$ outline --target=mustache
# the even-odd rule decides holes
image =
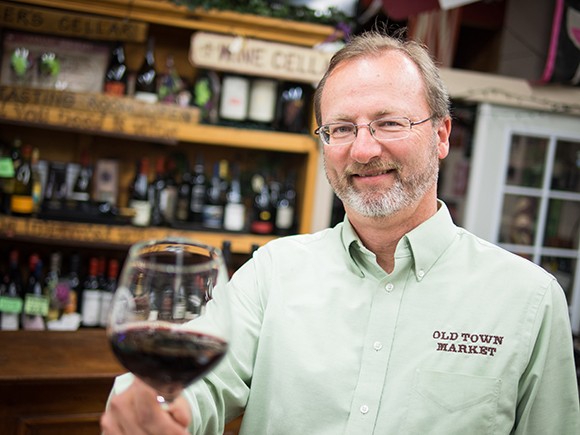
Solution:
[[[391,171],[395,171],[399,174],[403,166],[398,162],[388,162],[376,160],[372,160],[368,163],[364,164],[358,163],[354,163],[345,168],[344,172],[344,176],[349,177],[349,176],[365,174],[374,174],[385,173]]]

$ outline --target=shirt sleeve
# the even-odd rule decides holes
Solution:
[[[190,429],[192,434],[223,433],[225,424],[242,414],[248,399],[256,352],[263,313],[263,301],[259,291],[255,260],[250,260],[236,272],[222,294],[213,294],[219,304],[219,298],[226,297],[230,300],[230,314],[212,313],[212,316],[229,315],[232,320],[232,335],[228,351],[222,362],[202,380],[196,382],[184,391],[184,395],[190,404],[192,415],[192,425]]]
[[[516,422],[513,433],[517,435],[542,435],[549,434],[576,435],[580,434],[580,417],[578,387],[576,378],[571,330],[566,299],[562,289],[554,278],[550,283],[536,316],[531,337],[529,365],[519,381],[518,402],[516,412]]]

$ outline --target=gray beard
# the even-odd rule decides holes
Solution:
[[[366,217],[380,218],[389,216],[415,204],[436,184],[438,179],[439,164],[438,153],[435,141],[431,152],[428,156],[428,161],[425,167],[409,177],[402,179],[400,169],[396,169],[396,181],[387,191],[375,191],[359,192],[354,186],[347,175],[343,175],[340,180],[333,182],[327,177],[338,198],[355,212]]]

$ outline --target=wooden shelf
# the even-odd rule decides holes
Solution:
[[[227,11],[207,10],[201,9],[191,10],[186,7],[179,7],[169,1],[155,0],[103,0],[88,2],[84,0],[21,0],[16,3],[22,3],[79,12],[101,15],[189,29],[230,34],[306,46],[314,46],[335,33],[335,29],[330,26],[264,17]]]
[[[214,246],[220,246],[224,240],[230,240],[232,252],[242,254],[250,254],[253,244],[261,245],[277,237],[252,234],[183,230],[159,227],[139,228],[127,225],[116,225],[94,224],[44,220],[32,218],[0,216],[0,238],[17,241],[34,242],[68,245],[76,245],[86,247],[116,247],[124,249],[137,242],[148,239],[162,238],[170,236],[177,237],[189,237]]]

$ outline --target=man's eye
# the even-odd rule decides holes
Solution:
[[[376,121],[375,122],[375,128],[382,129],[398,129],[405,128],[405,124],[402,120],[394,119],[381,119]]]
[[[331,126],[330,133],[332,135],[344,135],[349,134],[353,132],[354,128],[352,125],[334,125],[336,126]]]

